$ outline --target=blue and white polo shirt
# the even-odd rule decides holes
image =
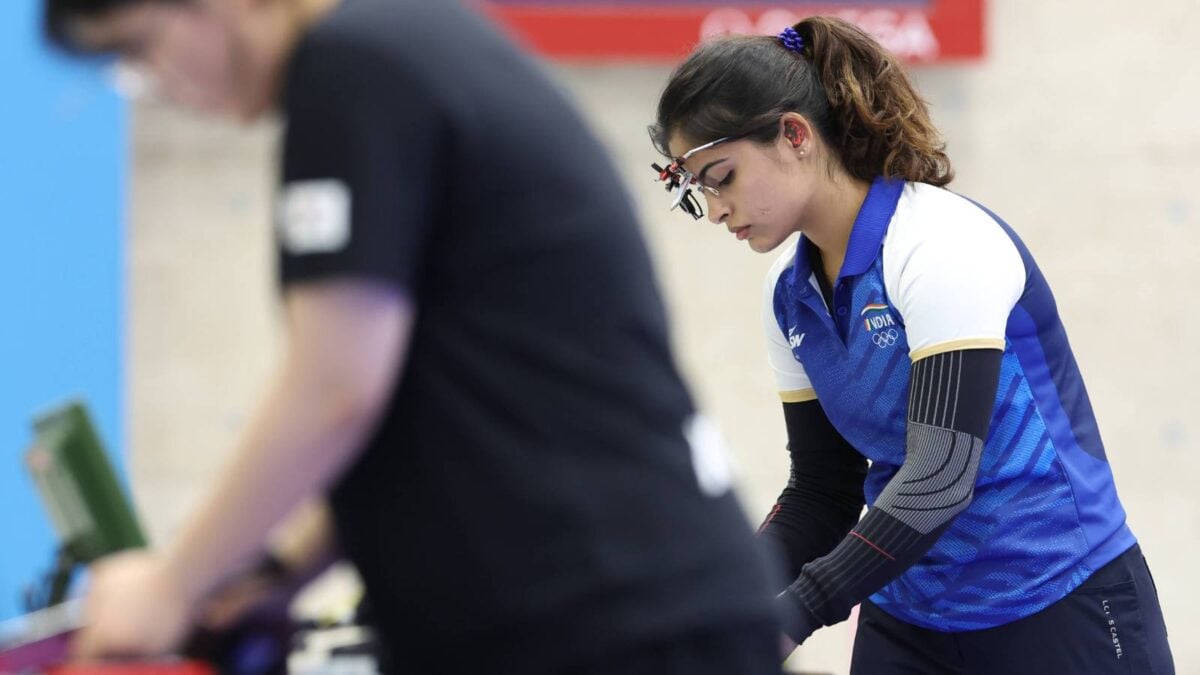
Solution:
[[[841,272],[833,290],[833,307],[827,307],[809,262],[809,241],[801,236],[774,265],[767,280],[765,320],[770,361],[785,403],[817,399],[837,431],[872,463],[864,489],[870,507],[905,459],[909,381],[912,362],[938,353],[989,347],[1004,350],[997,396],[971,505],[957,516],[936,545],[916,564],[870,599],[895,617],[933,630],[960,631],[998,626],[1032,614],[1061,599],[1099,568],[1136,543],[1118,497],[1089,400],[1049,287],[1025,245],[1007,225],[988,210],[957,194],[927,184],[875,181],[853,226]]]

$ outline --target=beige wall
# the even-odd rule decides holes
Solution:
[[[1023,236],[1052,284],[1090,391],[1126,508],[1158,580],[1180,673],[1200,673],[1200,648],[1185,638],[1200,627],[1194,559],[1200,551],[1200,504],[1190,479],[1200,472],[1200,429],[1195,416],[1200,364],[1192,349],[1200,340],[1200,313],[1190,308],[1200,254],[1200,129],[1194,112],[1200,103],[1200,72],[1193,63],[1200,6],[1187,0],[1163,0],[1137,8],[1110,0],[991,0],[989,59],[981,64],[923,69],[914,74],[948,139],[959,177],[952,187],[991,206]],[[230,447],[271,370],[280,343],[271,277],[268,218],[274,126],[235,130],[144,105],[135,111],[130,238],[130,422],[134,487],[156,538],[168,536]],[[656,66],[562,66],[554,68],[609,146],[638,203],[672,311],[678,357],[700,403],[721,425],[738,454],[743,499],[755,521],[773,501],[787,471],[782,420],[764,361],[759,314],[762,278],[771,258],[751,253],[717,227],[668,214],[647,165],[654,158],[644,131],[668,69]],[[845,673],[850,636],[843,627],[820,632],[794,659],[808,669]]]

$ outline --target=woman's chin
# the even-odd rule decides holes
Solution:
[[[780,242],[762,235],[750,237],[747,241],[749,248],[756,253],[769,253],[779,246]]]

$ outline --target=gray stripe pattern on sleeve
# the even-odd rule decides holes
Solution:
[[[908,445],[911,453],[917,453],[910,462],[905,463],[877,500],[875,505],[923,534],[927,534],[957,515],[969,502],[972,496],[983,445],[981,440],[969,434],[910,422],[908,430]]]
[[[969,504],[972,497],[984,441],[971,434],[955,430],[958,394],[961,388],[962,352],[950,352],[929,357],[914,364],[911,379],[907,448],[908,456],[901,468],[876,501],[875,506],[923,534],[927,534],[950,520]]]

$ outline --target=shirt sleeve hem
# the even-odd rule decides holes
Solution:
[[[997,349],[1003,351],[1005,347],[1005,340],[1001,338],[968,338],[948,341],[920,348],[910,352],[910,360],[914,362],[939,354],[955,351],[974,349]]]
[[[783,403],[798,403],[817,400],[817,395],[814,389],[810,388],[796,390],[780,391],[779,395]]]

